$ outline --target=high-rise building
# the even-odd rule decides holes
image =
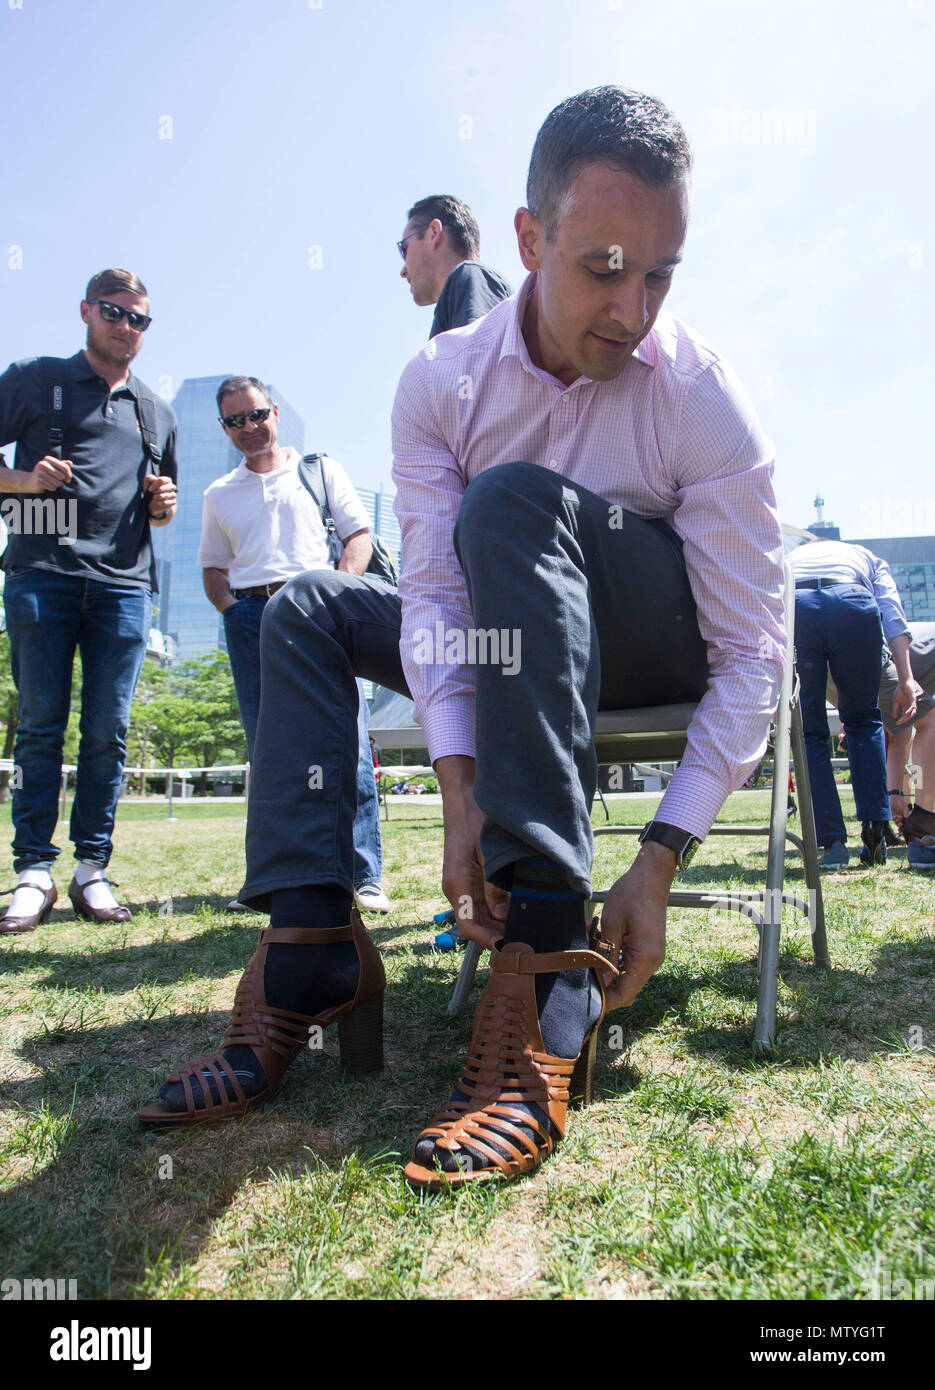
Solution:
[[[184,379],[173,404],[179,422],[178,451],[179,465],[178,514],[170,526],[153,530],[160,588],[156,626],[175,640],[175,660],[182,660],[225,647],[223,622],[204,594],[201,568],[198,564],[203,493],[211,483],[236,467],[242,458],[218,424],[216,390],[229,373],[216,376]],[[303,452],[305,427],[302,418],[272,385],[269,390],[279,409],[279,442]]]

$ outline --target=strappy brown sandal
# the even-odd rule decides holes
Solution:
[[[515,942],[491,952],[491,975],[476,1010],[468,1056],[456,1090],[464,1093],[467,1099],[449,1101],[414,1142],[413,1159],[403,1171],[414,1186],[436,1190],[469,1182],[512,1179],[535,1171],[564,1137],[568,1104],[573,1097],[591,1101],[598,1030],[605,1011],[605,984],[618,974],[597,933],[590,938],[596,949],[536,954],[528,944]],[[534,976],[539,973],[584,969],[595,969],[601,990],[601,1011],[577,1059],[551,1056],[544,1051],[537,1011]],[[458,1150],[466,1146],[492,1165],[481,1169],[447,1172],[439,1167],[426,1167],[414,1157],[417,1146],[428,1140],[457,1158]],[[517,1102],[540,1106],[554,1130],[526,1112],[512,1108]],[[522,1131],[533,1130],[535,1141]]]
[[[238,986],[230,1021],[218,1051],[191,1060],[167,1079],[183,1086],[186,1110],[173,1111],[162,1101],[138,1110],[138,1117],[146,1124],[181,1125],[239,1116],[270,1099],[294,1056],[307,1045],[310,1029],[337,1021],[342,1065],[354,1076],[383,1069],[383,997],[386,981],[382,960],[355,909],[351,911],[350,926],[330,929],[265,929]],[[360,977],[354,999],[313,1017],[274,1007],[266,1003],[263,984],[268,946],[281,944],[322,945],[351,940],[356,946]],[[268,1085],[256,1095],[247,1097],[222,1050],[235,1044],[251,1047],[261,1065]],[[204,1104],[197,1107],[191,1081],[197,1079]],[[211,1079],[216,1084],[218,1100],[212,1096]],[[228,1086],[234,1097],[228,1099]]]

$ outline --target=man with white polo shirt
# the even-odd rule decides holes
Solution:
[[[216,395],[221,426],[244,458],[237,468],[211,484],[205,493],[199,562],[207,597],[223,616],[227,648],[247,743],[248,759],[252,761],[261,694],[260,667],[260,625],[268,599],[290,578],[305,571],[331,567],[326,534],[318,506],[300,481],[297,450],[278,445],[278,411],[266,386],[255,377],[234,376],[223,381]],[[369,745],[368,710],[362,687],[358,681],[359,713],[358,807],[354,827],[355,895],[362,910],[386,912],[390,907],[381,885],[382,855],[378,808]],[[340,463],[322,455],[323,477],[337,533],[344,546],[337,569],[354,574],[364,574],[372,554],[367,513]]]

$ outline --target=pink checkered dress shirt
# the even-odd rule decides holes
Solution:
[[[657,810],[657,818],[703,838],[730,791],[742,785],[764,752],[769,721],[776,708],[784,660],[782,539],[772,486],[773,455],[747,395],[725,362],[698,335],[664,311],[616,380],[603,383],[582,377],[567,387],[531,362],[521,331],[522,313],[535,276],[530,276],[518,293],[472,324],[434,337],[402,373],[393,409],[395,507],[403,535],[401,657],[432,759],[454,754],[474,756],[474,667],[423,663],[412,660],[414,632],[465,629],[473,624],[464,582],[452,543],[463,491],[480,471],[518,459],[552,469],[638,516],[665,518],[680,536],[711,671],[709,686],[690,725],[686,753]]]

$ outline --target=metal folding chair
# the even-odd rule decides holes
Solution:
[[[787,905],[802,913],[810,925],[815,966],[829,966],[818,858],[818,852],[794,660],[794,580],[786,565],[784,600],[787,638],[787,664],[776,716],[773,744],[774,767],[770,819],[767,825],[714,824],[708,835],[768,836],[766,879],[764,889],[725,892],[673,889],[669,896],[669,907],[718,908],[746,916],[758,931],[758,992],[754,1047],[759,1052],[774,1047],[782,906]],[[688,727],[696,707],[693,703],[599,713],[596,720],[595,743],[599,765],[680,759],[686,747]],[[481,947],[469,941],[448,1013],[458,1014],[465,1005],[478,965]],[[784,887],[786,842],[802,854],[807,901]],[[795,769],[801,837],[787,826],[790,759]],[[641,826],[608,825],[595,829],[595,834],[639,834]],[[609,890],[598,890],[592,894],[592,909],[606,899]]]

